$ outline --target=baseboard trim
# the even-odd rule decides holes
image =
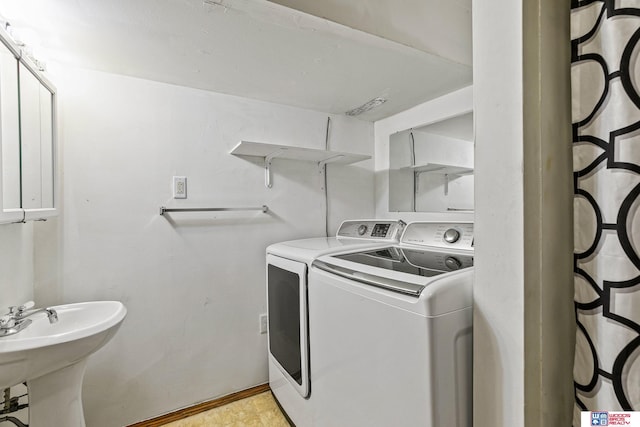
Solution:
[[[128,427],[160,427],[171,422],[186,418],[233,402],[260,394],[270,390],[269,384],[263,384],[209,401],[204,402],[185,408],[148,420],[129,425]]]

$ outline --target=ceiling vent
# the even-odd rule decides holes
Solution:
[[[373,109],[381,105],[387,101],[387,98],[377,97],[372,99],[360,106],[346,112],[345,114],[349,116],[357,116]]]

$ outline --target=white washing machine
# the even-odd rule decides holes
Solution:
[[[473,260],[473,223],[455,223],[415,222],[406,227],[399,244],[371,249],[353,249],[320,256],[311,265],[308,288],[309,332],[313,410],[311,419],[297,427],[470,427],[472,414],[472,302]]]
[[[398,242],[405,224],[401,221],[375,220],[343,221],[335,238],[316,238],[297,240],[279,243],[269,246],[266,251],[267,277],[269,384],[274,395],[290,419],[299,427],[313,426],[315,413],[313,406],[314,385],[310,373],[309,349],[313,344],[309,338],[308,287],[308,274],[312,262],[319,256],[330,253],[343,251],[387,246]]]

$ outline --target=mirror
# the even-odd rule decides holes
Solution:
[[[29,210],[48,208],[53,208],[53,119],[52,114],[53,94],[27,66],[21,62],[19,67],[21,151],[22,187],[22,209]]]
[[[389,212],[436,212],[473,211],[474,183],[473,171],[474,163],[473,114],[469,113],[434,123],[398,132],[390,136],[389,147],[390,166],[389,171]]]
[[[5,43],[0,42],[0,145],[1,169],[0,180],[1,184],[0,217],[0,222],[15,222],[23,219],[23,213],[21,207],[20,160],[20,134],[18,78],[18,60],[15,53]]]
[[[46,80],[29,59],[21,57],[18,48],[12,44],[4,33],[0,30],[0,224],[36,219],[45,219],[56,214],[54,194],[55,142],[55,91],[50,83]]]

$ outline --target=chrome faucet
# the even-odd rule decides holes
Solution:
[[[20,306],[13,306],[9,307],[9,313],[0,317],[0,337],[6,336],[18,333],[32,323],[32,320],[27,318],[37,313],[46,312],[50,323],[56,323],[58,320],[57,312],[52,308],[43,308],[33,309],[35,304],[32,300]]]

